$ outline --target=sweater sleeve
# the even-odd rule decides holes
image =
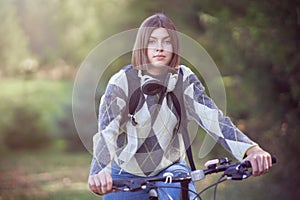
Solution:
[[[212,99],[205,93],[205,89],[195,74],[188,68],[184,67],[184,84],[184,97],[185,105],[187,112],[187,117],[191,120],[195,120],[213,139],[219,143],[237,159],[241,161],[244,157],[247,150],[257,144],[250,139],[235,126],[232,122],[229,117],[223,115],[222,111],[218,109],[216,105]]]
[[[106,90],[104,94],[101,98],[99,107],[98,126],[98,132],[94,135],[93,140],[93,158],[91,164],[90,175],[96,174],[102,171],[111,172],[111,168],[112,162],[114,158],[117,146],[116,142],[118,137],[120,133],[120,122],[126,106],[127,90],[127,82],[126,75],[122,69],[121,71],[113,76],[110,80],[107,86]]]

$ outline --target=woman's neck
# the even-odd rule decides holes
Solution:
[[[162,68],[154,67],[150,67],[145,71],[151,75],[157,76],[162,75],[167,73],[168,69],[167,67],[160,67]]]

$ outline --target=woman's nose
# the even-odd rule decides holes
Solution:
[[[161,44],[158,44],[156,48],[157,53],[158,52],[162,52],[163,50],[163,48]]]
[[[158,42],[156,47],[156,51],[161,52],[163,51],[163,46],[161,42]]]

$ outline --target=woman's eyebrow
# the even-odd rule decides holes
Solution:
[[[152,36],[150,36],[150,39],[158,39],[158,37]],[[166,36],[161,39],[169,39],[170,37],[171,36]]]

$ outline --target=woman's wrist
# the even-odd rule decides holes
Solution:
[[[257,145],[256,145],[252,147],[247,150],[246,154],[247,156],[254,153],[259,151],[263,151],[263,149]]]

